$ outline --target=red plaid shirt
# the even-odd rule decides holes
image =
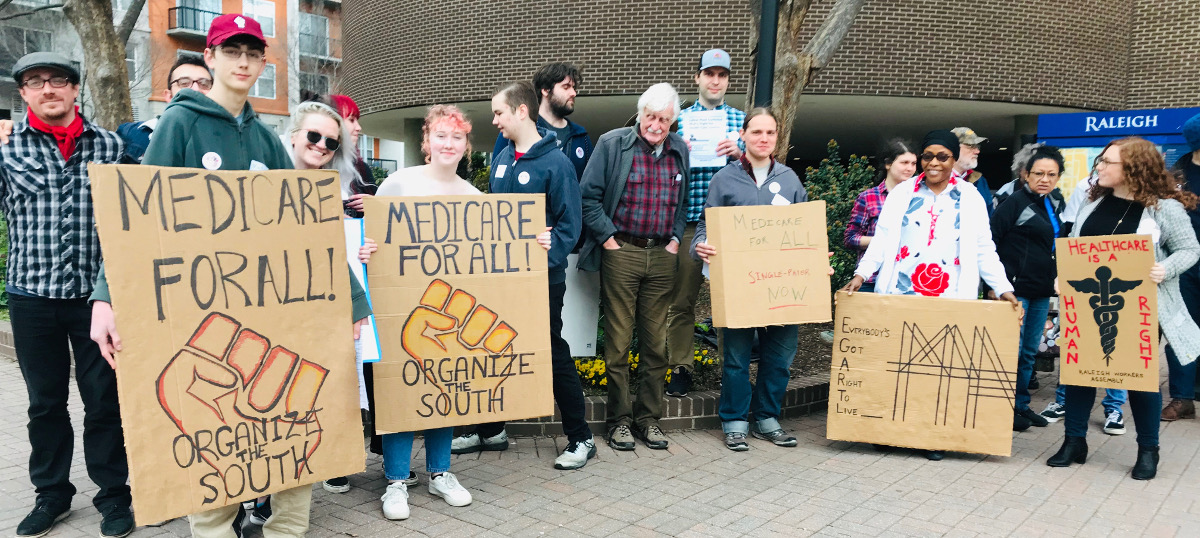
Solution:
[[[653,149],[640,135],[635,144],[640,151],[634,151],[631,168],[624,191],[612,219],[614,225],[619,231],[638,237],[668,240],[671,236],[682,183],[682,175],[673,156],[669,152],[669,140],[665,141],[662,150],[657,158],[653,154]]]
[[[867,249],[859,245],[860,238],[874,236],[875,230],[881,210],[888,194],[886,180],[878,185],[862,192],[857,198],[851,212],[847,226],[844,233],[844,243],[847,248],[856,251],[859,262]],[[874,281],[874,275],[868,281]]]

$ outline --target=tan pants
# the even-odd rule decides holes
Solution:
[[[690,373],[694,365],[694,355],[695,305],[698,300],[699,292],[704,279],[702,272],[704,262],[693,259],[690,253],[690,246],[694,237],[696,224],[688,223],[678,253],[678,270],[672,295],[668,318],[667,341],[668,368],[685,367]]]
[[[308,484],[272,494],[271,504],[272,515],[262,527],[263,537],[268,538],[303,538],[308,530],[313,484]],[[235,538],[232,526],[240,505],[234,504],[190,515],[189,520],[191,532],[194,538]]]
[[[611,428],[621,424],[645,427],[661,419],[665,389],[664,382],[667,369],[666,354],[666,329],[670,296],[676,276],[676,257],[660,246],[645,249],[631,244],[622,244],[618,250],[604,250],[601,273],[605,336],[604,354],[608,392],[607,425]],[[631,400],[629,389],[630,385],[629,351],[635,326],[638,330],[640,386],[635,400]]]

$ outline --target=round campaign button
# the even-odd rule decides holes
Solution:
[[[526,171],[524,171],[519,174],[518,179],[519,183],[523,185],[528,184],[530,180],[530,174]]]
[[[202,164],[206,170],[215,170],[219,169],[222,163],[222,159],[220,155],[215,152],[207,152],[202,157]]]
[[[583,158],[585,153],[583,148],[581,147],[577,147],[575,153],[577,157],[578,158],[582,159]]]
[[[772,182],[768,187],[769,191],[774,194],[778,194],[780,192],[781,188],[780,184],[776,182]]]

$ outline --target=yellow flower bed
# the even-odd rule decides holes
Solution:
[[[587,359],[575,359],[576,367],[584,387],[606,387],[607,383],[606,370],[606,365],[602,357]],[[694,365],[697,370],[706,367],[718,367],[718,362],[714,357],[710,357],[707,349],[701,350],[697,349],[694,353]],[[636,371],[639,365],[639,355],[631,351],[628,356],[631,371]],[[670,381],[672,371],[668,370],[665,381]]]

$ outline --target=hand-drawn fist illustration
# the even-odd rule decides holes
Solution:
[[[518,332],[505,321],[500,321],[497,313],[488,307],[478,304],[475,297],[461,289],[455,290],[448,282],[438,279],[428,285],[419,304],[409,316],[402,330],[402,345],[406,352],[416,360],[500,354],[509,349]],[[436,386],[438,380],[430,379]]]
[[[206,461],[222,478],[230,497],[267,488],[270,483],[293,481],[311,470],[305,468],[322,440],[317,404],[322,386],[329,372],[325,367],[300,357],[293,351],[271,343],[267,336],[245,327],[235,319],[220,313],[211,313],[201,322],[193,334],[167,365],[157,380],[157,395],[162,408],[182,433],[188,436],[193,454],[186,458],[177,444],[175,457],[178,464]],[[239,491],[238,483],[251,488]]]
[[[1128,281],[1113,277],[1111,269],[1106,266],[1096,268],[1095,279],[1091,278],[1067,282],[1079,293],[1092,294],[1089,300],[1089,305],[1093,310],[1093,316],[1099,330],[1101,347],[1105,354],[1104,358],[1106,366],[1111,365],[1111,354],[1114,352],[1118,329],[1118,313],[1124,308],[1125,300],[1120,294],[1133,290],[1141,284],[1142,280]]]

